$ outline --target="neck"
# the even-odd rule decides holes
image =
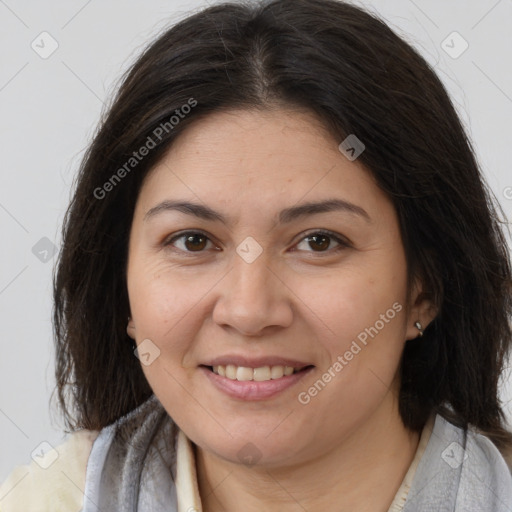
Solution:
[[[243,510],[249,512],[284,512],[301,510],[336,510],[340,512],[364,512],[387,511],[414,457],[420,437],[418,433],[409,431],[404,427],[398,414],[391,415],[387,414],[368,421],[327,453],[323,453],[313,460],[296,464],[270,468],[260,465],[250,467],[224,460],[211,453],[196,447],[196,460],[198,483],[204,512],[236,512],[243,504]]]

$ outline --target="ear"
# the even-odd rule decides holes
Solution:
[[[421,324],[422,332],[432,322],[437,315],[438,311],[432,300],[432,295],[424,290],[423,285],[419,279],[416,278],[411,295],[409,310],[407,321],[406,340],[411,340],[420,336],[419,328],[415,325],[417,321]]]
[[[135,340],[135,325],[131,317],[128,317],[127,332],[128,336],[134,340]]]

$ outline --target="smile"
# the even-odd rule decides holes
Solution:
[[[220,376],[225,377],[231,380],[244,381],[266,381],[278,379],[300,371],[304,368],[295,368],[291,366],[284,366],[280,365],[270,366],[264,366],[256,368],[237,366],[233,364],[227,365],[218,365],[212,367],[212,371]]]
[[[290,388],[301,380],[316,367],[312,365],[297,367],[277,365],[271,366],[259,366],[255,368],[226,364],[228,365],[200,366],[199,368],[214,388],[231,398],[247,401],[254,401],[270,399]]]

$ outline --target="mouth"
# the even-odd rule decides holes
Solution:
[[[232,364],[225,365],[203,366],[212,372],[222,377],[235,381],[251,381],[262,382],[280,379],[303,371],[313,366],[311,365],[306,365],[298,367],[279,365],[267,365],[254,368],[243,366],[239,366]]]
[[[315,365],[302,365],[294,366],[274,364],[273,365],[241,366],[233,364],[215,364],[211,365],[200,365],[199,368],[210,384],[224,395],[234,399],[245,401],[260,401],[272,398],[293,387],[314,369]]]

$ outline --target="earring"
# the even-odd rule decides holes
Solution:
[[[420,338],[422,335],[423,337],[423,329],[421,323],[418,321],[416,321],[414,325],[418,329]]]

